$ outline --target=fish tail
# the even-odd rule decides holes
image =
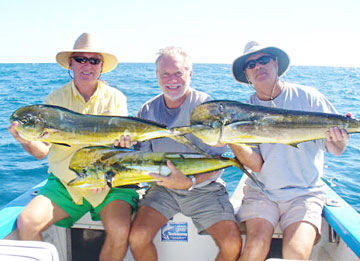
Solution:
[[[201,154],[212,157],[207,152],[203,150],[199,147],[193,144],[187,137],[183,136],[170,136],[169,138],[184,145],[190,149],[191,149]]]
[[[197,146],[195,145],[186,137],[183,135],[189,134],[196,130],[202,129],[207,126],[199,125],[193,125],[191,126],[176,127],[171,129],[170,128],[171,134],[169,137],[169,138],[174,140],[199,153],[203,154],[207,156],[212,156]]]

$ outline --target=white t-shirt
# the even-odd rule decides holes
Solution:
[[[257,180],[264,184],[265,188],[265,192],[271,200],[288,200],[311,192],[320,191],[324,191],[324,183],[321,179],[323,173],[325,145],[325,140],[316,140],[298,144],[298,148],[287,145],[279,144],[261,144],[253,150],[261,153],[264,161],[261,171],[255,174]],[[261,101],[255,94],[250,97],[249,102],[250,104],[294,110],[309,111],[331,113],[338,113],[332,105],[320,92],[313,88],[295,84],[285,83],[285,87],[282,91],[280,95],[271,101]],[[246,183],[258,190],[258,187],[249,179]]]

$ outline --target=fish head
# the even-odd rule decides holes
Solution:
[[[201,124],[209,126],[214,127],[214,128],[227,125],[236,122],[244,121],[255,120],[259,117],[259,113],[254,109],[254,105],[252,105],[236,101],[226,100],[213,100],[201,104],[194,109],[191,116],[191,124]]]
[[[42,111],[40,105],[31,105],[29,106],[25,106],[18,109],[10,116],[10,123],[15,121],[19,123],[16,129],[22,137],[29,139],[35,139],[40,136],[46,124],[45,120],[44,120]]]
[[[69,181],[67,185],[71,187],[84,188],[92,189],[97,188],[105,188],[107,184],[107,181],[103,172],[98,172],[94,169],[89,168],[86,172],[82,172],[81,174],[77,176],[73,179]]]

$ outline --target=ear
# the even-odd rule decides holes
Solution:
[[[249,80],[249,79],[246,73],[246,70],[244,73],[246,78],[250,85],[251,84],[253,83]]]
[[[72,70],[71,65],[72,67],[72,60],[73,59],[69,58],[69,69]]]

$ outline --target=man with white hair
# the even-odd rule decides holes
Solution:
[[[346,130],[333,127],[327,133],[326,139],[306,142],[299,144],[297,148],[281,144],[261,144],[254,148],[229,144],[237,158],[245,165],[250,168],[258,181],[264,185],[264,191],[260,191],[256,185],[249,178],[244,189],[244,199],[237,216],[240,221],[246,223],[247,232],[245,246],[240,260],[264,260],[269,250],[274,229],[279,224],[283,234],[283,246],[282,251],[284,259],[308,260],[310,256],[312,248],[319,237],[321,229],[321,216],[326,197],[324,186],[322,179],[324,158],[324,152],[328,151],[335,155],[343,154],[349,138]],[[233,76],[238,82],[252,85],[256,92],[249,99],[250,104],[294,110],[311,111],[331,113],[338,113],[331,104],[320,92],[313,88],[281,81],[279,77],[286,72],[289,66],[289,56],[280,48],[262,46],[256,42],[250,42],[245,47],[244,54],[236,59],[232,66]]]
[[[130,247],[136,260],[157,260],[157,254],[153,239],[162,226],[177,213],[181,212],[185,215],[191,217],[200,234],[207,233],[213,237],[220,250],[216,260],[237,260],[241,247],[241,237],[234,216],[234,211],[229,199],[226,189],[218,180],[223,171],[216,171],[188,177],[179,171],[169,160],[166,165],[171,169],[171,174],[165,177],[155,174],[150,174],[157,179],[157,185],[151,187],[141,201],[130,232]],[[192,75],[192,63],[188,54],[181,48],[169,47],[161,50],[156,61],[156,73],[162,93],[148,101],[141,108],[137,116],[142,118],[157,121],[169,127],[185,126],[189,124],[191,113],[196,106],[211,99],[209,95],[195,90],[190,87]],[[141,150],[160,152],[195,152],[185,146],[167,138],[162,138],[145,142],[138,144]],[[207,146],[192,135],[186,136],[191,142],[210,154],[221,154],[225,149]]]

